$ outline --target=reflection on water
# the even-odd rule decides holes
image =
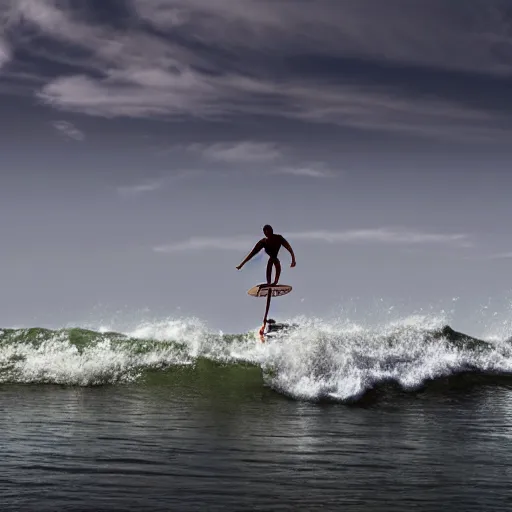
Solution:
[[[217,383],[209,388],[190,384],[179,386],[137,386],[71,389],[37,386],[4,386],[0,392],[2,406],[0,446],[1,453],[0,478],[2,510],[277,510],[282,509],[309,510],[321,507],[328,510],[472,510],[477,511],[510,510],[512,499],[510,484],[512,476],[512,390],[502,387],[482,387],[477,389],[388,396],[370,406],[319,405],[290,401],[260,386],[248,387],[234,396]]]

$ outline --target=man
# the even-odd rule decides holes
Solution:
[[[264,225],[263,230],[265,237],[258,242],[253,249],[240,265],[236,267],[239,270],[252,258],[264,248],[269,258],[266,273],[267,285],[277,285],[278,283],[281,271],[281,265],[278,256],[279,251],[282,245],[290,252],[292,260],[291,265],[292,268],[296,266],[295,256],[292,248],[283,236],[278,234],[274,234],[273,229],[270,225]],[[264,332],[267,322],[267,318],[269,310],[272,293],[268,293],[265,313],[262,326],[259,332],[261,341],[264,342]],[[275,265],[275,281],[272,284],[272,269]]]
[[[279,251],[282,245],[290,252],[292,260],[290,265],[292,268],[296,266],[295,256],[292,248],[283,236],[278,234],[274,234],[273,229],[270,225],[265,225],[263,228],[263,232],[265,237],[258,242],[253,249],[240,265],[236,267],[239,270],[252,258],[264,248],[269,258],[266,273],[267,285],[277,285],[278,283],[281,272],[281,265],[278,256]],[[275,265],[275,278],[273,283],[271,283],[272,273],[272,269]]]

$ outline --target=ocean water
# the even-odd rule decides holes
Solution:
[[[435,318],[413,317],[371,329],[348,323],[328,323],[319,319],[293,319],[300,326],[260,344],[254,333],[231,335],[212,332],[197,319],[148,323],[124,333],[79,329],[0,329],[0,455],[0,500],[3,510],[433,510],[511,510],[512,504],[512,345],[507,339],[477,339],[451,329]]]

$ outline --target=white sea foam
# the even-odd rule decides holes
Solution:
[[[275,347],[269,348],[265,366],[273,370],[268,378],[272,386],[284,393],[297,398],[314,399],[329,396],[344,400],[358,397],[377,384],[388,381],[396,382],[405,389],[413,389],[422,385],[425,381],[453,374],[469,368],[483,371],[512,372],[512,353],[508,344],[493,344],[488,350],[471,348],[434,336],[434,331],[443,327],[438,318],[412,317],[374,329],[360,329],[340,327],[332,324],[310,323],[275,340]]]
[[[254,332],[238,336],[228,336],[213,332],[200,320],[188,319],[145,322],[126,332],[127,339],[108,333],[87,334],[85,343],[75,345],[71,342],[67,331],[41,331],[35,340],[25,341],[22,331],[17,331],[17,342],[9,341],[7,334],[0,334],[0,382],[45,382],[74,385],[88,385],[130,382],[139,379],[144,370],[169,368],[176,365],[191,364],[199,357],[231,364],[246,362],[261,366],[266,384],[280,392],[298,399],[314,400],[325,397],[342,400],[355,399],[373,387],[388,381],[394,381],[405,389],[417,388],[427,381],[465,370],[508,373],[512,372],[512,349],[510,343],[501,341],[484,344],[469,345],[444,338],[439,333],[444,324],[444,318],[432,316],[414,316],[392,321],[379,327],[366,327],[348,321],[328,322],[319,318],[297,318],[289,321],[299,326],[261,344]]]
[[[144,346],[138,346],[136,351],[131,343],[123,344],[104,335],[80,348],[70,342],[69,335],[66,331],[59,331],[48,336],[44,331],[38,336],[38,343],[22,341],[11,343],[4,342],[0,347],[0,382],[39,383],[48,383],[84,386],[125,382],[131,382],[137,379],[142,369],[157,368],[170,365],[189,364],[190,360],[171,345],[151,346],[149,350],[144,350]]]

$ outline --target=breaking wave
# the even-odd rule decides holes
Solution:
[[[351,324],[338,325],[315,319],[300,319],[294,322],[298,327],[280,332],[263,344],[253,332],[237,335],[214,334],[198,320],[170,321],[144,324],[129,333],[105,332],[75,328],[55,330],[37,328],[0,330],[0,383],[25,383],[91,386],[149,382],[152,375],[159,374],[159,382],[180,369],[189,368],[201,371],[205,364],[219,372],[228,367],[238,367],[242,372],[257,369],[261,375],[261,384],[294,399],[316,401],[325,399],[344,402],[358,400],[370,391],[391,383],[406,392],[420,389],[430,382],[464,374],[512,377],[512,344],[508,341],[485,341],[463,334],[426,317],[411,317],[402,321],[371,329]]]

